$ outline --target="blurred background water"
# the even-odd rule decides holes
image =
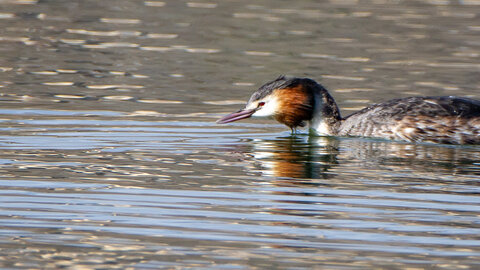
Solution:
[[[281,74],[310,77],[324,84],[338,101],[344,116],[373,102],[413,95],[455,95],[480,98],[480,0],[389,1],[385,0],[276,1],[270,0],[181,1],[0,0],[0,268],[5,269],[65,268],[78,269],[132,268],[259,269],[264,268],[387,269],[480,269],[480,147],[472,146],[421,145],[356,138],[310,138],[303,134],[291,136],[286,128],[272,121],[246,121],[219,126],[214,121],[223,114],[239,109],[257,87]]]

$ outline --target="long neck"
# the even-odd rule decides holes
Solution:
[[[336,135],[341,124],[342,119],[340,113],[339,109],[335,101],[325,88],[319,85],[321,87],[315,93],[315,105],[313,117],[309,124],[311,130],[312,130],[319,135]]]

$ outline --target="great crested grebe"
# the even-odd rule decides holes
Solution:
[[[223,124],[251,117],[270,117],[287,126],[295,133],[297,127],[303,127],[308,122],[311,133],[321,136],[356,136],[380,138],[413,142],[425,142],[449,144],[480,144],[480,101],[462,97],[447,96],[433,97],[410,97],[392,100],[382,103],[371,105],[342,119],[338,106],[325,88],[311,79],[282,76],[261,86],[250,98],[244,109],[227,115],[217,121],[217,123]]]

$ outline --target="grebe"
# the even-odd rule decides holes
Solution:
[[[462,97],[447,96],[433,97],[410,97],[392,100],[367,107],[344,118],[341,117],[339,109],[333,98],[325,88],[312,79],[282,76],[263,85],[251,96],[244,109],[227,115],[217,121],[217,123],[223,124],[251,117],[270,117],[287,126],[295,133],[297,127],[303,127],[308,122],[311,133],[320,136],[355,136],[370,137],[413,142],[424,142],[450,144],[480,144],[480,101]]]

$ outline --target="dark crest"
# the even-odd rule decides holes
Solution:
[[[275,89],[280,89],[297,86],[296,85],[300,83],[300,78],[290,77],[289,77],[282,75],[276,79],[266,83],[259,88],[250,98],[248,102],[249,103],[262,99],[267,96],[271,94]]]
[[[312,89],[316,89],[317,91],[326,92],[325,88],[311,79],[307,78],[290,77],[282,75],[276,79],[266,83],[259,88],[250,98],[248,102],[249,103],[262,99],[270,94],[276,89],[293,88],[299,85],[297,84],[302,84],[306,86],[310,86]]]

